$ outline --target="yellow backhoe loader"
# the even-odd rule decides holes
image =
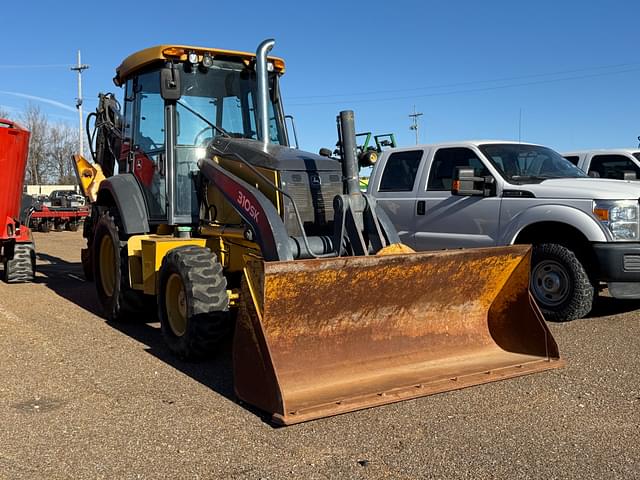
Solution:
[[[81,253],[86,276],[93,280],[106,317],[113,322],[134,315],[153,319],[157,310],[166,344],[177,356],[192,359],[213,354],[234,325],[233,362],[235,392],[240,399],[270,413],[275,423],[289,424],[558,367],[562,364],[556,345],[528,292],[529,252],[528,246],[418,253],[401,244],[397,232],[377,203],[359,190],[358,163],[353,112],[341,112],[338,118],[340,159],[305,152],[290,147],[278,81],[286,69],[282,59],[268,56],[274,41],[263,41],[255,54],[209,48],[169,45],[148,48],[127,57],[117,69],[114,83],[124,89],[123,112],[113,94],[100,95],[99,109],[87,120],[93,163],[76,156],[77,173],[92,204],[92,213],[85,225],[86,249]]]

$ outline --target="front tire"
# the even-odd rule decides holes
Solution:
[[[228,335],[232,328],[229,310],[229,301],[226,289],[227,283],[223,273],[222,265],[217,261],[216,255],[206,248],[195,246],[183,246],[169,251],[164,258],[160,270],[158,304],[158,312],[163,336],[170,350],[182,359],[193,360],[205,358],[215,353],[217,347]]]
[[[13,246],[13,250],[11,258],[5,258],[4,263],[4,280],[8,283],[32,282],[35,276],[35,256],[34,245],[31,243],[18,243]]]
[[[581,318],[587,315],[592,309],[595,296],[595,290],[586,270],[574,252],[559,244],[544,244],[534,245],[532,253],[532,265],[530,281],[530,289],[535,299],[547,320],[563,322]]]

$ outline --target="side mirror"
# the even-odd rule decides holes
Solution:
[[[457,167],[455,177],[452,183],[451,193],[454,195],[465,196],[480,196],[487,197],[495,195],[495,179],[491,176],[480,177],[475,175],[475,171],[473,168],[463,167]]]
[[[163,68],[160,72],[160,77],[161,95],[164,100],[179,100],[181,97],[181,90],[180,75],[173,65],[172,66]]]
[[[635,172],[633,171],[623,171],[623,180],[637,180],[637,176]]]

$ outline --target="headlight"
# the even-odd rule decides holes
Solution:
[[[602,201],[598,200],[593,202],[593,213],[611,233],[615,240],[624,241],[636,241],[640,238],[639,231],[639,220],[638,202],[634,200]]]

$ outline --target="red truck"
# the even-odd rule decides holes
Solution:
[[[35,275],[35,250],[31,230],[20,219],[21,202],[25,171],[28,155],[29,139],[30,135],[29,131],[15,122],[0,118],[0,259],[3,264],[3,277],[6,282],[11,283],[32,281]]]

